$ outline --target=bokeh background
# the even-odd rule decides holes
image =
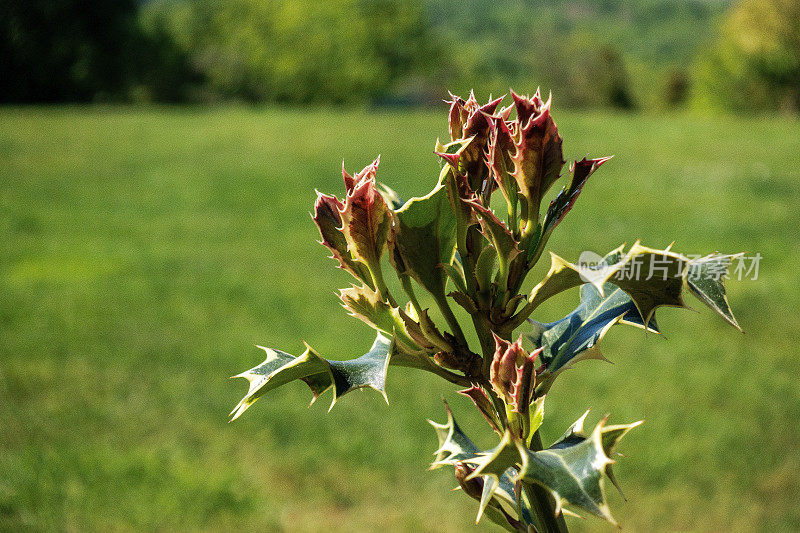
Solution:
[[[490,430],[451,386],[413,370],[389,369],[389,407],[372,391],[348,395],[328,414],[325,399],[307,409],[310,394],[300,382],[271,393],[231,426],[225,417],[247,386],[226,378],[262,361],[256,343],[299,353],[303,339],[329,358],[353,358],[370,346],[371,331],[340,309],[334,290],[351,282],[320,247],[309,215],[317,190],[341,194],[340,161],[356,171],[382,153],[379,178],[405,197],[425,194],[438,174],[433,141],[446,137],[446,90],[479,95],[553,90],[554,112],[568,157],[615,155],[593,178],[548,247],[572,261],[584,250],[603,252],[633,240],[690,253],[743,251],[762,256],[758,278],[728,284],[743,336],[695,302],[699,313],[665,308],[658,313],[667,340],[629,328],[614,328],[603,343],[613,366],[590,360],[561,378],[550,395],[543,440],[552,441],[589,406],[591,423],[608,412],[613,422],[647,419],[622,442],[617,475],[629,500],[610,493],[614,513],[628,531],[800,531],[800,387],[798,383],[800,224],[800,5],[794,0],[432,0],[401,2],[377,0],[156,0],[5,0],[0,6],[0,404],[0,531],[230,530],[267,531],[489,531],[489,524],[472,525],[476,504],[456,491],[450,471],[425,471],[437,442],[425,418],[443,421],[442,393],[478,444],[493,446]],[[542,307],[538,319],[553,320],[575,307],[578,294],[567,293]],[[611,526],[591,518],[569,521],[575,531],[611,531]],[[542,275],[544,266],[530,274],[528,287]]]

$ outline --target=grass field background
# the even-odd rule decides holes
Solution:
[[[129,530],[358,531],[485,531],[490,525],[471,526],[477,505],[453,488],[451,471],[425,471],[437,442],[425,418],[443,421],[442,393],[468,431],[483,447],[495,444],[488,428],[451,386],[414,370],[389,369],[389,406],[373,391],[349,394],[327,415],[328,397],[307,409],[310,394],[301,382],[268,394],[233,425],[226,415],[246,390],[246,382],[226,378],[262,361],[256,343],[300,354],[303,339],[329,358],[352,358],[369,347],[372,331],[340,309],[334,290],[351,282],[327,257],[308,214],[318,190],[341,194],[340,163],[356,171],[381,152],[379,178],[405,197],[427,193],[438,173],[433,140],[446,134],[446,112],[384,113],[242,109],[0,109],[0,530]],[[602,253],[637,238],[660,248],[675,240],[680,252],[741,251],[763,255],[758,279],[729,283],[731,304],[746,334],[740,334],[694,300],[698,312],[663,308],[658,315],[668,341],[632,328],[616,327],[604,341],[604,352],[615,364],[587,361],[559,380],[548,398],[544,443],[554,439],[589,406],[591,424],[608,412],[613,423],[647,419],[620,444],[624,457],[615,470],[629,501],[609,491],[613,512],[627,531],[790,531],[800,529],[800,349],[800,210],[800,122],[777,119],[669,117],[555,113],[569,157],[616,155],[591,180],[548,248],[573,261],[586,249]],[[576,306],[577,292],[569,292],[542,307],[537,319],[554,319]],[[611,526],[592,518],[568,521],[574,530],[611,531]],[[543,273],[540,267],[527,280],[530,287]]]

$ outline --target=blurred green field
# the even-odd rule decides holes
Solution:
[[[334,290],[351,282],[319,244],[309,214],[317,189],[341,194],[340,163],[356,171],[381,152],[380,178],[406,197],[427,193],[439,167],[431,152],[436,136],[446,136],[446,112],[383,113],[241,109],[49,109],[0,109],[0,530],[124,531],[129,530],[366,531],[485,531],[489,525],[472,526],[476,504],[456,491],[450,471],[425,471],[437,441],[425,418],[443,421],[442,392],[479,445],[494,445],[489,429],[450,385],[413,370],[389,369],[389,407],[372,391],[348,395],[327,415],[327,397],[308,409],[309,392],[300,382],[268,395],[230,426],[226,415],[246,390],[246,383],[226,378],[262,361],[256,342],[299,354],[302,338],[330,358],[351,358],[370,346],[372,332],[340,309]],[[743,251],[763,254],[758,280],[730,283],[729,298],[746,335],[740,334],[694,300],[697,313],[669,308],[658,312],[667,341],[632,328],[616,327],[604,341],[604,352],[616,365],[587,361],[559,380],[550,395],[543,434],[547,444],[590,406],[590,423],[611,412],[611,422],[648,421],[623,441],[617,475],[629,501],[611,493],[613,512],[627,531],[790,531],[800,529],[800,365],[800,289],[797,272],[800,261],[800,122],[775,120],[556,113],[569,157],[616,155],[591,181],[548,247],[570,260],[586,249],[603,252],[640,237],[650,246],[674,245],[680,252]],[[576,306],[577,292],[569,292],[542,309],[539,319],[553,319]],[[568,521],[574,530],[610,531],[614,528],[592,518]]]

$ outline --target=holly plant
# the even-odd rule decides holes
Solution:
[[[435,143],[442,167],[435,185],[428,194],[403,201],[393,190],[376,182],[379,159],[354,175],[342,169],[345,191],[343,199],[319,193],[313,216],[324,244],[341,267],[356,279],[338,294],[345,309],[376,331],[375,341],[365,354],[349,360],[328,360],[308,345],[300,356],[267,347],[265,362],[236,376],[249,380],[249,391],[232,411],[232,419],[238,418],[262,395],[296,379],[307,383],[315,399],[331,388],[334,402],[352,390],[368,386],[384,396],[388,367],[408,367],[431,372],[463,389],[458,392],[470,398],[498,437],[496,447],[482,451],[458,426],[448,406],[446,423],[431,422],[440,440],[432,467],[452,467],[462,492],[478,501],[477,519],[484,517],[509,531],[540,532],[566,531],[565,514],[592,514],[615,524],[603,491],[606,478],[617,485],[612,468],[618,441],[641,422],[611,425],[605,417],[592,428],[584,428],[585,414],[555,441],[544,447],[539,431],[545,416],[545,399],[555,380],[567,369],[586,359],[604,359],[597,346],[613,324],[625,324],[658,334],[655,310],[662,306],[685,307],[685,293],[692,294],[738,329],[727,300],[723,280],[734,255],[713,254],[692,259],[670,249],[653,249],[638,242],[587,261],[570,262],[550,252],[548,273],[528,292],[522,290],[527,274],[543,256],[550,236],[571,209],[587,181],[609,158],[575,160],[565,167],[561,137],[550,113],[551,100],[512,94],[512,105],[501,107],[502,97],[480,106],[472,93],[467,101],[454,95],[449,103],[449,143]],[[530,318],[542,302],[573,287],[579,290],[579,305],[564,318],[546,324]],[[560,179],[564,184],[547,205],[541,200]],[[399,278],[390,292],[385,276],[390,270]],[[468,316],[475,335],[464,333]],[[494,194],[497,213],[489,206]],[[463,309],[458,320],[455,305]]]

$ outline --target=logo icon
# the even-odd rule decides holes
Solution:
[[[580,268],[578,270],[582,280],[599,288],[607,278],[615,269],[615,265],[610,265],[605,262],[603,257],[591,251],[583,251],[580,255],[576,265]]]

